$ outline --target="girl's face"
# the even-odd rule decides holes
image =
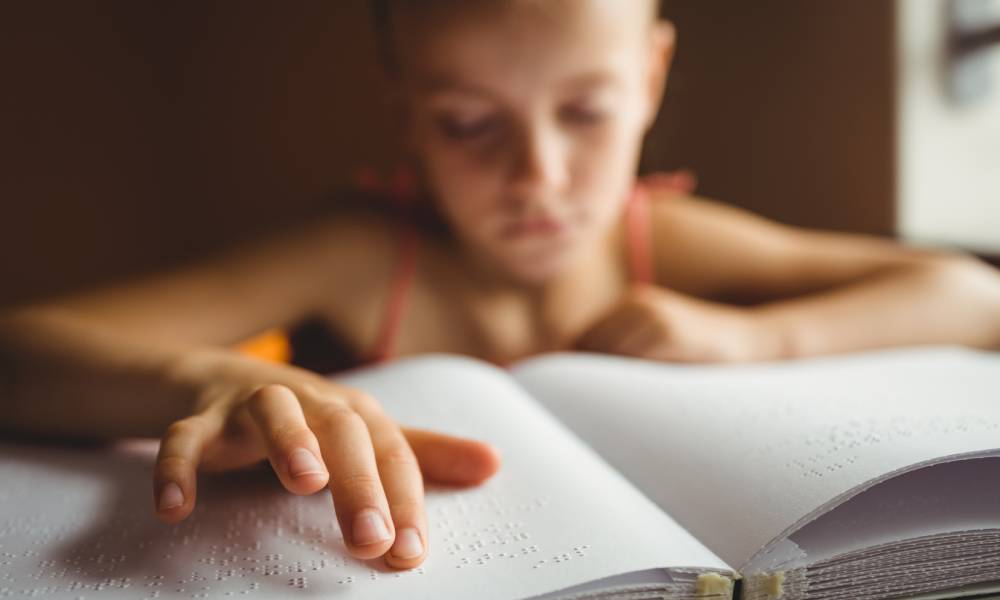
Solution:
[[[503,2],[436,2],[406,11],[396,19],[400,82],[407,105],[411,141],[441,211],[469,250],[518,282],[533,284],[544,282],[580,256],[580,251],[612,230],[632,184],[643,135],[656,113],[672,48],[672,30],[664,23],[654,24],[650,3],[631,0],[511,0]]]

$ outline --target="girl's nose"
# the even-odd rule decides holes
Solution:
[[[535,196],[545,196],[555,192],[563,191],[569,179],[568,159],[566,149],[557,132],[541,126],[536,126],[523,130],[517,143],[516,156],[513,162],[512,187],[529,198]]]

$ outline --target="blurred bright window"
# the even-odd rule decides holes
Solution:
[[[1000,254],[1000,44],[993,43],[959,61],[948,48],[954,47],[955,31],[986,31],[1000,25],[1000,0],[897,0],[898,20],[898,100],[900,107],[897,125],[898,145],[898,225],[900,234],[909,240],[951,244],[990,254]]]

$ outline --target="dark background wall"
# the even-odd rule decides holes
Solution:
[[[666,0],[664,13],[677,24],[679,52],[661,119],[646,150],[650,166],[692,165],[701,176],[703,193],[796,225],[887,234],[894,230],[895,113],[894,80],[895,43],[893,1],[885,0],[863,2],[774,0],[739,2],[723,0]]]
[[[319,213],[330,201],[330,193],[363,164],[386,170],[400,160],[371,39],[365,0],[280,2],[108,0],[79,2],[42,1],[0,4],[0,291],[0,303],[17,301],[169,265]],[[679,47],[663,113],[649,140],[643,169],[690,167],[700,174],[700,192],[796,225],[880,233],[893,230],[893,14],[891,1],[765,0],[749,3],[720,0],[666,0],[665,12],[679,27]]]

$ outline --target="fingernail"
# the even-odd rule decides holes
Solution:
[[[378,511],[371,509],[364,509],[357,514],[354,518],[352,529],[352,537],[354,545],[368,545],[388,540],[391,536],[383,518]]]
[[[178,507],[184,505],[184,496],[178,484],[174,482],[168,482],[161,490],[158,502],[158,509],[162,511]]]
[[[325,472],[321,464],[313,454],[304,448],[300,448],[293,451],[289,456],[289,471],[292,477],[299,477],[316,474],[324,474]]]
[[[415,558],[419,556],[423,553],[423,546],[418,531],[414,528],[403,528],[397,532],[396,539],[391,549],[392,555],[398,558],[405,559]]]

